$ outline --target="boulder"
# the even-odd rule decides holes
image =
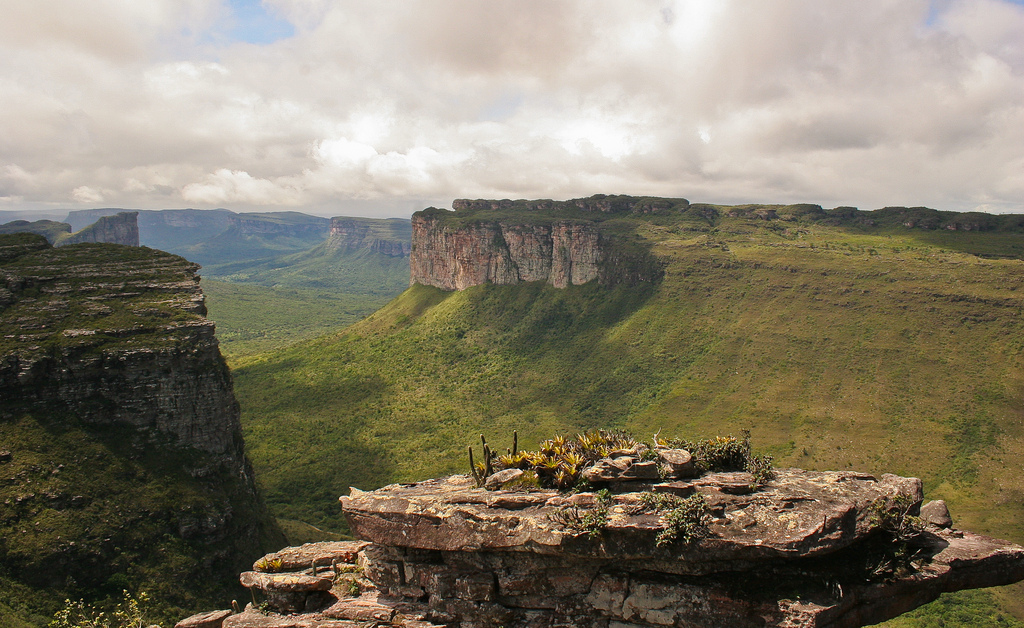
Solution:
[[[260,592],[270,608],[278,612],[287,613],[315,610],[324,606],[331,597],[327,594],[333,586],[333,577],[312,576],[300,573],[280,573],[270,574],[252,571],[247,571],[240,574],[240,582],[244,587]]]
[[[334,563],[354,564],[358,553],[368,543],[361,541],[335,541],[327,542],[308,543],[295,547],[289,547],[267,555],[253,563],[253,571],[260,572],[287,571],[291,570],[312,568],[314,564],[318,567],[329,567]],[[272,569],[270,565],[277,565],[276,569]]]
[[[524,474],[524,471],[514,468],[510,468],[495,473],[488,477],[485,482],[485,488],[492,490],[500,488],[506,483],[514,480],[520,477]]]
[[[951,528],[953,524],[948,508],[944,500],[934,500],[925,504],[921,507],[920,514],[921,519],[927,523],[934,525],[940,528]]]
[[[691,455],[688,451],[681,449],[661,449],[658,453],[658,462],[666,479],[674,479],[691,478],[699,475]]]

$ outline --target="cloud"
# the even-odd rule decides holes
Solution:
[[[72,191],[72,197],[75,201],[86,204],[100,203],[104,200],[104,196],[102,192],[87,186],[79,186]]]
[[[294,34],[281,40],[249,34],[250,43],[218,37],[232,10],[228,0],[59,2],[58,10],[25,0],[9,0],[0,34],[0,195],[40,208],[73,201],[137,207],[327,208],[370,198],[392,208],[472,196],[565,198],[600,193],[663,194],[713,202],[802,201],[875,207],[891,204],[926,204],[946,209],[1024,210],[1024,7],[995,0],[883,0],[867,6],[794,0],[754,3],[731,0],[568,0],[556,3],[538,0],[385,0],[379,1],[263,0],[265,11],[294,25]]]
[[[249,205],[297,205],[302,198],[296,191],[271,180],[252,177],[248,172],[220,169],[204,178],[203,182],[186,185],[182,191],[182,196],[186,201],[209,205],[216,205],[238,203]]]

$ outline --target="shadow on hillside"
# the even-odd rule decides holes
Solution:
[[[595,282],[563,288],[557,288],[537,282],[512,286],[495,286],[489,284],[472,288],[467,293],[476,318],[481,321],[488,321],[499,334],[507,336],[506,348],[521,355],[528,355],[564,344],[576,344],[581,336],[600,337],[617,324],[627,319],[643,306],[657,291],[656,285],[650,283],[604,287]]]

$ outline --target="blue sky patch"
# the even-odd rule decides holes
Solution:
[[[229,39],[254,44],[268,44],[278,40],[288,38],[294,35],[295,31],[292,24],[268,11],[260,0],[229,0],[228,4],[233,12],[226,26],[224,33]]]

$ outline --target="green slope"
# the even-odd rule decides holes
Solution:
[[[215,322],[222,352],[232,364],[251,355],[282,348],[298,341],[321,335],[327,331],[344,327],[360,320],[387,303],[398,290],[391,294],[379,295],[339,292],[320,289],[225,282],[204,278],[201,283],[209,312],[207,317]],[[408,282],[408,269],[404,281]]]
[[[1024,461],[1024,265],[1018,224],[1000,224],[997,232],[927,231],[902,227],[906,209],[884,210],[870,224],[863,215],[773,208],[784,220],[756,218],[756,208],[709,212],[691,205],[684,215],[625,218],[665,264],[665,279],[657,286],[605,290],[593,284],[558,290],[543,285],[479,286],[454,294],[415,285],[375,315],[344,331],[257,358],[235,372],[249,449],[271,506],[279,515],[337,529],[342,525],[335,499],[351,485],[366,489],[390,482],[466,470],[465,448],[483,431],[497,446],[515,428],[526,446],[555,432],[622,426],[641,434],[703,436],[752,429],[755,443],[775,455],[777,464],[819,469],[853,468],[876,473],[892,472],[923,477],[928,497],[947,499],[959,526],[1024,542],[1024,479],[1018,471]],[[948,221],[963,219],[928,210],[918,213]]]

